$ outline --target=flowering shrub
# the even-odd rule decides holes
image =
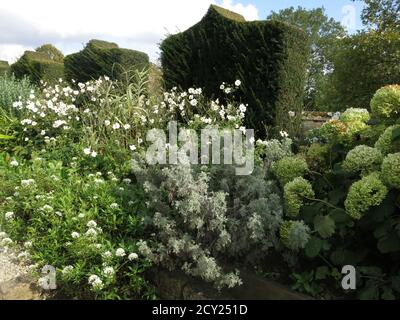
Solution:
[[[373,206],[377,206],[382,203],[386,196],[388,192],[387,188],[380,179],[378,173],[373,173],[352,184],[345,202],[346,212],[354,219],[359,220],[368,209]]]
[[[361,175],[365,175],[373,171],[379,170],[381,164],[383,159],[383,157],[381,153],[378,149],[370,147],[363,145],[359,145],[353,149],[347,154],[346,158],[343,163],[343,169],[352,172],[361,173]]]
[[[374,115],[380,118],[385,118],[398,117],[400,114],[400,85],[390,85],[382,88],[377,91],[373,97],[371,101],[371,109]]]
[[[301,177],[298,177],[287,183],[284,187],[284,195],[286,212],[288,216],[293,217],[298,217],[300,210],[304,203],[304,199],[313,198],[315,195],[310,182]]]
[[[388,187],[393,188],[400,189],[400,153],[395,153],[397,154],[391,154],[387,155],[383,161],[382,166],[382,177],[383,181],[387,184]]]
[[[282,186],[291,181],[295,178],[304,176],[308,171],[308,167],[307,163],[303,158],[299,157],[284,157],[272,165],[272,170],[277,177]]]
[[[400,131],[400,125],[393,125],[395,126],[390,126],[384,131],[376,142],[375,144],[375,148],[379,149],[384,155],[391,153],[398,152],[400,151],[400,143],[399,139],[394,140],[393,138],[395,133]]]
[[[142,272],[149,264],[147,260],[138,257],[135,237],[140,231],[146,207],[138,202],[142,192],[135,186],[123,182],[111,173],[103,174],[99,172],[81,175],[76,161],[65,167],[61,162],[47,160],[39,153],[30,161],[14,161],[8,165],[3,158],[0,173],[1,180],[5,182],[0,191],[0,215],[2,228],[12,242],[2,239],[2,245],[9,246],[16,242],[24,247],[23,258],[31,263],[31,272],[38,272],[45,265],[53,265],[58,272],[57,281],[59,293],[76,298],[100,298],[105,299],[150,297],[152,293],[151,288],[143,278]]]

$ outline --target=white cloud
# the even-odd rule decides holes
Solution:
[[[93,38],[98,38],[117,42],[121,46],[144,51],[149,54],[153,61],[157,58],[158,44],[167,33],[175,33],[186,29],[199,21],[206,12],[210,4],[215,3],[244,15],[247,20],[254,20],[258,18],[258,9],[253,5],[244,5],[239,2],[228,0],[198,0],[194,1],[182,0],[148,0],[144,1],[134,0],[67,0],[36,0],[1,0],[0,5],[0,30],[8,30],[0,34],[0,59],[12,60],[26,49],[36,47],[44,43],[52,43],[59,47],[66,54],[80,50],[84,43]]]

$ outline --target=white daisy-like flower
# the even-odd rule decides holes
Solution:
[[[108,126],[112,123],[108,120],[105,120],[104,123],[107,127]]]
[[[130,145],[129,147],[131,151],[134,151],[138,148],[134,145]]]
[[[118,123],[114,123],[116,124],[113,124],[112,128],[115,130],[116,130],[120,128],[120,124]]]
[[[295,112],[291,111],[288,112],[289,117],[295,117]]]
[[[290,135],[285,131],[280,131],[280,133],[281,137],[286,138]]]
[[[126,254],[124,249],[122,248],[118,248],[116,251],[115,255],[118,257],[124,257]]]
[[[235,82],[235,86],[238,87],[241,85],[241,81],[240,80],[236,80]]]
[[[112,257],[112,253],[109,251],[107,251],[103,253],[102,256],[104,258],[111,258]]]
[[[239,107],[240,112],[244,113],[244,111],[245,113],[247,109],[245,105],[243,104],[242,103]]]
[[[96,237],[98,233],[97,232],[94,228],[90,228],[86,231],[85,236],[90,237]]]
[[[97,290],[101,290],[103,287],[103,283],[101,279],[96,275],[91,275],[88,280],[88,282],[93,288],[93,289]]]
[[[98,154],[96,153],[98,152],[92,151],[90,155],[92,155],[90,156],[94,158],[97,157]]]
[[[126,124],[122,127],[126,130],[128,130],[132,127],[131,126],[130,124]]]

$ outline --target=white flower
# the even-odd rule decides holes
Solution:
[[[24,186],[29,186],[35,184],[35,180],[33,179],[29,179],[25,180],[21,180],[21,185]]]
[[[63,125],[67,123],[66,122],[62,120],[58,120],[54,122],[53,127],[54,128],[58,128]]]
[[[128,259],[131,261],[139,259],[138,258],[138,254],[136,253],[133,253],[129,254]]]
[[[12,212],[6,212],[5,214],[5,218],[8,222],[9,221],[14,219],[14,213]]]
[[[15,167],[17,167],[19,165],[18,161],[14,160],[13,159],[10,163],[10,166]]]
[[[24,247],[27,248],[31,248],[32,246],[32,242],[30,241],[28,241],[24,243]]]
[[[247,109],[245,105],[243,104],[242,103],[239,107],[240,112],[244,113],[244,111],[245,113]]]
[[[197,106],[198,102],[197,99],[192,99],[190,102],[191,105],[193,106]]]
[[[46,133],[46,131],[45,130],[41,130],[41,133],[40,133],[43,137]]]
[[[254,136],[253,138],[252,136],[249,140],[250,144],[254,144],[255,140]]]
[[[124,257],[126,254],[124,249],[122,248],[118,248],[116,251],[115,255],[118,257]]]
[[[129,130],[131,128],[130,124],[126,124],[122,127],[126,130]]]
[[[108,277],[109,277],[113,276],[115,272],[113,267],[105,267],[103,271],[104,275]]]
[[[112,257],[112,253],[109,251],[107,251],[102,254],[103,258],[108,258]]]
[[[221,84],[220,89],[220,90],[224,90],[225,89],[225,85],[223,84]]]
[[[116,203],[112,203],[110,206],[111,209],[118,209],[119,205]]]
[[[71,234],[72,238],[76,239],[80,237],[80,234],[77,232],[72,232]]]
[[[290,117],[295,117],[295,112],[291,111],[288,112],[289,116]]]
[[[106,126],[108,126],[112,123],[108,120],[105,120],[104,122]]]
[[[235,82],[235,86],[238,87],[241,85],[241,81],[240,80],[236,80]]]
[[[74,268],[73,266],[69,265],[65,267],[62,269],[62,274],[65,275],[69,274]]]
[[[97,232],[94,228],[90,228],[86,231],[85,236],[90,237],[96,237],[98,233]]]
[[[52,212],[53,210],[53,208],[52,207],[48,205],[44,205],[42,208],[42,210],[48,212]]]
[[[96,228],[97,227],[97,223],[93,220],[92,220],[87,223],[87,227],[92,228]]]
[[[4,238],[1,242],[2,245],[5,246],[6,246],[13,243],[13,241],[9,238]]]
[[[134,145],[130,145],[129,147],[131,151],[134,151],[138,148]]]
[[[116,124],[113,124],[112,128],[115,130],[116,130],[120,128],[120,124],[118,123],[114,123]]]
[[[281,137],[286,138],[290,135],[285,131],[280,131],[280,133]]]
[[[127,184],[129,184],[133,181],[132,180],[128,178],[124,178],[126,179],[123,179],[123,182]]]
[[[89,147],[84,149],[84,153],[85,155],[89,155],[91,152],[91,148]]]
[[[96,156],[97,158],[97,152],[93,151],[91,153],[91,157],[95,158]]]
[[[97,290],[101,290],[103,287],[103,283],[101,279],[96,275],[91,275],[88,280],[88,282],[93,288],[93,289]]]

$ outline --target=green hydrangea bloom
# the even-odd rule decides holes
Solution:
[[[348,215],[357,220],[361,219],[362,217],[371,207],[380,205],[385,198],[388,192],[387,188],[380,179],[379,173],[375,172],[367,176],[356,182],[351,186],[346,199],[345,203],[345,207]]]
[[[288,248],[295,251],[305,248],[310,238],[310,228],[302,221],[285,221],[281,224],[280,231],[280,238],[283,244]]]
[[[342,166],[344,170],[351,172],[361,172],[362,176],[374,171],[378,170],[382,162],[383,158],[382,153],[378,149],[363,145],[359,145],[349,152],[348,153],[344,161]]]
[[[390,154],[383,160],[382,167],[382,178],[383,180],[387,185],[388,186],[392,188],[400,189],[400,153],[395,153],[397,154]]]
[[[299,215],[300,210],[303,205],[304,201],[304,197],[311,198],[315,197],[315,194],[312,188],[311,183],[302,177],[298,177],[293,180],[285,185],[284,190],[284,196],[286,211],[287,215],[291,217],[295,217]]]
[[[275,174],[282,186],[291,181],[296,177],[300,177],[307,173],[309,169],[306,161],[302,158],[297,156],[298,157],[285,157],[278,161],[273,164],[272,169],[274,174]]]
[[[379,138],[375,144],[375,148],[379,149],[382,153],[384,155],[386,155],[390,153],[395,153],[400,151],[400,141],[398,138],[397,141],[392,142],[393,131],[396,130],[400,130],[400,125],[395,125],[387,128],[384,132]]]
[[[381,118],[385,118],[400,117],[400,85],[390,85],[382,88],[377,91],[373,97],[371,101],[371,109],[374,115]]]
[[[340,120],[346,123],[351,123],[356,122],[367,123],[370,119],[370,115],[367,109],[357,108],[350,108],[343,112],[340,116]]]
[[[334,141],[339,140],[344,137],[347,137],[348,129],[347,125],[343,122],[339,120],[331,120],[323,124],[319,130],[320,136],[330,142]]]
[[[312,168],[327,168],[328,164],[329,153],[330,149],[329,145],[322,145],[318,143],[314,143],[309,146],[309,147],[306,152],[306,158],[308,165]]]

